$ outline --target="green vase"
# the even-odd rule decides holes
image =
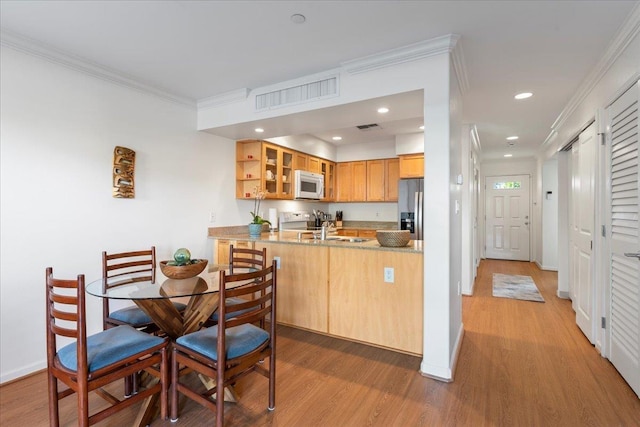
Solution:
[[[262,224],[250,223],[249,226],[249,237],[260,237],[262,229]]]

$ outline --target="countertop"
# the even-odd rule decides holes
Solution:
[[[361,239],[364,241],[352,241],[344,235],[343,240],[323,240],[308,238],[311,234],[302,235],[300,239],[298,238],[299,232],[295,231],[289,231],[263,232],[259,238],[252,238],[246,233],[247,227],[242,225],[243,233],[236,233],[237,229],[209,229],[209,238],[214,239],[227,239],[241,241],[247,241],[277,243],[297,245],[305,245],[326,246],[368,250],[378,250],[413,253],[418,252],[423,252],[423,241],[417,240],[411,240],[407,246],[403,247],[382,247],[375,238],[369,239]],[[332,235],[329,237],[338,237]]]

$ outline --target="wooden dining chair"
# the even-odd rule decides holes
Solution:
[[[259,326],[269,316],[275,319],[277,279],[275,260],[270,267],[247,273],[226,274],[220,271],[220,319],[217,325],[178,338],[173,346],[172,369],[171,422],[178,421],[178,392],[216,413],[216,427],[222,427],[224,422],[224,388],[231,385],[250,372],[257,372],[269,378],[268,410],[275,410],[276,336],[275,322],[270,322],[266,329]],[[215,380],[215,386],[211,389],[203,392],[189,384],[180,382],[179,371],[180,365]],[[227,298],[247,296],[252,294],[261,296],[254,299],[249,299],[240,304],[226,304]],[[262,361],[269,357],[268,370]],[[218,397],[214,403],[210,398],[215,392]],[[227,314],[233,315],[227,318]]]
[[[168,340],[142,332],[128,325],[122,325],[105,330],[87,337],[86,325],[85,286],[84,275],[78,275],[76,280],[54,279],[51,266],[46,271],[47,364],[49,399],[49,417],[51,426],[59,426],[59,400],[76,392],[77,397],[77,426],[88,426],[96,423],[123,409],[141,401],[155,394],[160,394],[161,415],[164,419],[167,415],[169,366],[167,351]],[[122,400],[101,388],[106,385],[131,376],[143,369],[160,380],[133,396]],[[110,403],[108,407],[90,415],[89,406],[89,394],[93,390]],[[58,349],[58,337],[73,338],[75,341]],[[58,381],[69,387],[59,392]]]
[[[233,274],[233,267],[245,267],[257,269],[264,269],[267,264],[267,259],[266,248],[261,249],[263,250],[244,248],[237,248],[230,244],[229,251],[229,262],[230,274]]]
[[[103,278],[105,279],[103,292],[110,288],[133,282],[150,280],[155,282],[156,262],[155,245],[148,250],[144,250],[109,254],[105,251],[102,252],[102,258]],[[107,329],[115,326],[127,324],[146,332],[154,333],[160,329],[154,324],[150,316],[135,305],[110,312],[109,298],[103,298],[103,328]],[[174,302],[174,306],[181,312],[186,308],[186,304]],[[124,281],[117,281],[117,277],[122,277]]]
[[[234,274],[234,267],[246,269],[247,268],[256,269],[256,270],[265,268],[267,264],[267,256],[266,247],[261,250],[245,248],[237,248],[230,244],[229,251],[229,274]],[[241,304],[248,298],[253,298],[253,295],[249,295],[244,298],[236,297],[227,299],[227,304]],[[210,317],[206,325],[207,326],[211,326],[218,323],[219,310],[216,310]],[[227,314],[227,319],[231,315]]]

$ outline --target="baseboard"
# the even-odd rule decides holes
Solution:
[[[3,385],[9,382],[27,377],[33,374],[41,371],[46,368],[46,361],[40,361],[27,366],[22,367],[19,369],[14,370],[7,373],[3,373],[0,377],[0,384]]]
[[[461,324],[457,335],[453,353],[447,369],[440,366],[433,366],[422,362],[420,368],[420,374],[423,376],[444,382],[453,382],[456,367],[464,334],[464,329],[463,324]]]
[[[557,293],[557,297],[563,299],[570,299],[570,293],[567,291],[562,291],[558,290]]]

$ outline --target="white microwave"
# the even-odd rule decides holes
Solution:
[[[295,185],[294,189],[295,193],[295,199],[319,200],[323,197],[324,187],[324,176],[320,174],[299,170],[295,170],[294,173],[295,181]]]

